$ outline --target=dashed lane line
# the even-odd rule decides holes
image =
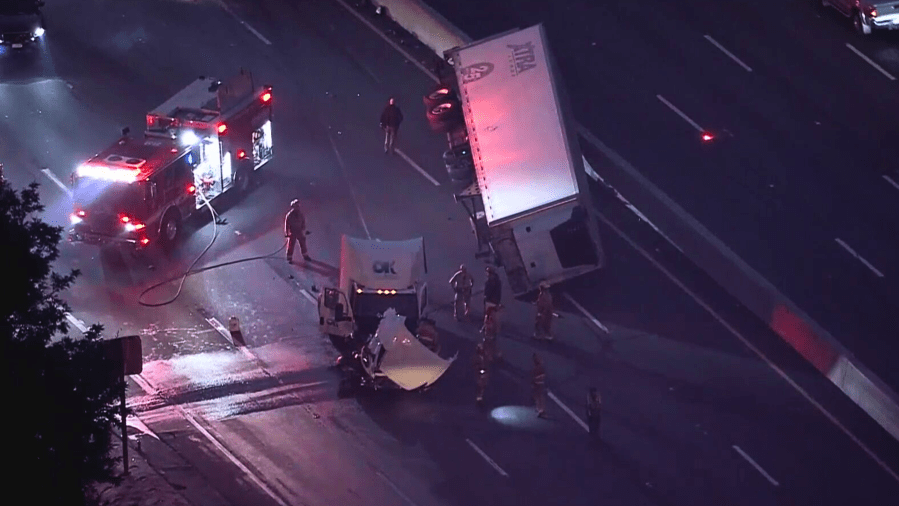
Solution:
[[[501,475],[504,477],[509,477],[509,475],[493,460],[480,448],[472,441],[466,437],[466,442],[470,445],[472,449],[476,452],[492,467]]]
[[[597,327],[607,334],[609,333],[609,329],[600,321],[592,315],[567,292],[563,292],[563,296],[570,302],[590,321]]]
[[[895,81],[896,77],[892,75],[871,59],[852,45],[851,43],[846,43],[847,48],[848,48],[854,53],[861,58],[866,62],[885,76],[891,81]]]
[[[382,479],[392,490],[408,504],[411,506],[417,506],[414,502],[399,489],[388,477],[379,471],[376,471],[376,475]]]
[[[270,41],[258,31],[246,22],[239,17],[229,8],[226,5],[222,4],[222,8],[237,21],[266,45],[272,45],[272,42]]]
[[[312,296],[307,290],[303,289],[299,290],[303,296],[310,301],[313,305],[317,306],[318,302],[315,297]]]
[[[882,177],[891,185],[898,190],[899,190],[899,183],[898,183],[889,176],[887,175],[883,175]]]
[[[684,120],[694,128],[701,133],[705,130],[696,122],[669,101],[662,96],[663,95],[658,94],[656,98],[660,101]]]
[[[752,69],[731,52],[728,50],[709,35],[704,35],[704,38],[743,68],[748,72],[752,72]]]
[[[336,157],[343,176],[347,183],[348,188],[355,206],[362,225],[368,239],[371,240],[371,235],[361,209],[357,195],[351,181],[349,180],[346,167],[333,137],[329,131],[327,134],[333,150]]]
[[[878,277],[882,278],[885,276],[881,272],[863,257],[860,255],[844,241],[839,238],[836,238],[835,241],[836,242],[851,255],[857,259],[862,263]]]
[[[440,183],[429,174],[417,164],[407,155],[399,149],[395,149],[396,153],[427,179],[435,186],[440,186]]]
[[[778,487],[779,483],[768,473],[753,459],[744,451],[737,445],[733,445],[732,448],[748,462],[764,477],[770,482],[773,486]]]
[[[579,417],[566,405],[551,391],[547,390],[548,397],[552,400],[564,411],[579,425],[586,431],[589,432],[589,426]]]

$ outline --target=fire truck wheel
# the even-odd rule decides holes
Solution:
[[[164,246],[171,246],[176,242],[180,235],[181,227],[181,217],[177,212],[171,211],[165,215],[162,224],[160,238]]]
[[[251,189],[253,180],[253,173],[252,168],[242,168],[237,174],[237,188],[240,193],[246,193]]]

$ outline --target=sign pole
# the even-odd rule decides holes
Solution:
[[[123,359],[122,364],[122,387],[120,393],[121,423],[123,456],[124,475],[129,475],[128,445],[127,438],[127,426],[126,417],[127,413],[126,400],[126,382],[124,381],[125,377],[125,362]]]

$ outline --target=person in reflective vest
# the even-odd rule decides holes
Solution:
[[[462,315],[468,317],[470,313],[470,304],[474,280],[463,263],[455,274],[450,278],[449,283],[453,289],[454,293],[454,316],[457,321],[461,321]]]
[[[498,309],[497,305],[487,309],[483,325],[480,332],[484,334],[483,342],[488,361],[491,362],[502,358],[502,353],[497,349],[498,321],[497,317]]]
[[[552,297],[549,290],[549,285],[546,283],[540,283],[539,292],[536,304],[537,309],[536,314],[534,339],[550,341],[554,339],[552,334],[551,327],[552,321],[554,317],[554,309]]]
[[[295,243],[299,242],[300,247],[304,260],[309,261],[311,260],[307,250],[306,237],[307,234],[305,217],[300,208],[300,204],[298,200],[294,199],[291,203],[291,208],[285,217],[284,232],[288,242],[286,255],[288,263],[293,263],[293,255],[295,247]]]

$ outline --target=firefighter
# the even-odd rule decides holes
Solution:
[[[554,309],[548,283],[544,282],[540,284],[538,297],[536,303],[537,308],[536,315],[534,339],[552,341],[554,338],[551,331],[551,326],[554,315]]]
[[[482,404],[484,400],[484,396],[488,381],[488,371],[489,361],[483,343],[477,345],[474,360],[474,365],[477,376],[476,388],[476,401],[478,405]]]
[[[542,361],[535,351],[533,354],[533,360],[534,366],[532,372],[532,387],[533,396],[538,417],[546,418],[546,398],[547,394],[546,379],[546,372]]]
[[[381,115],[380,120],[380,126],[385,132],[384,153],[394,154],[394,145],[400,125],[403,120],[403,115],[399,108],[395,103],[395,99],[391,97]]]
[[[288,241],[286,256],[288,263],[293,263],[293,254],[296,242],[299,242],[302,255],[305,261],[310,261],[311,259],[308,253],[306,241],[306,234],[307,236],[305,217],[300,208],[300,202],[295,198],[291,203],[291,208],[285,218],[284,231]]]
[[[495,307],[501,304],[502,281],[493,266],[488,265],[486,268],[486,278],[484,286],[484,304],[485,314],[489,307]]]
[[[595,439],[600,439],[601,402],[601,398],[596,388],[594,387],[590,387],[586,404],[586,413],[588,426],[590,435]]]
[[[433,320],[425,317],[421,318],[417,327],[417,337],[426,347],[435,353],[439,353],[440,348],[439,341],[439,337]]]
[[[484,323],[481,331],[484,335],[483,343],[489,363],[501,359],[502,355],[497,347],[498,325],[497,315],[498,311],[497,305],[487,309],[485,316]]]
[[[450,278],[449,283],[453,289],[454,293],[454,316],[457,321],[461,321],[464,307],[464,315],[467,319],[470,313],[470,304],[474,280],[463,263],[455,274]]]

